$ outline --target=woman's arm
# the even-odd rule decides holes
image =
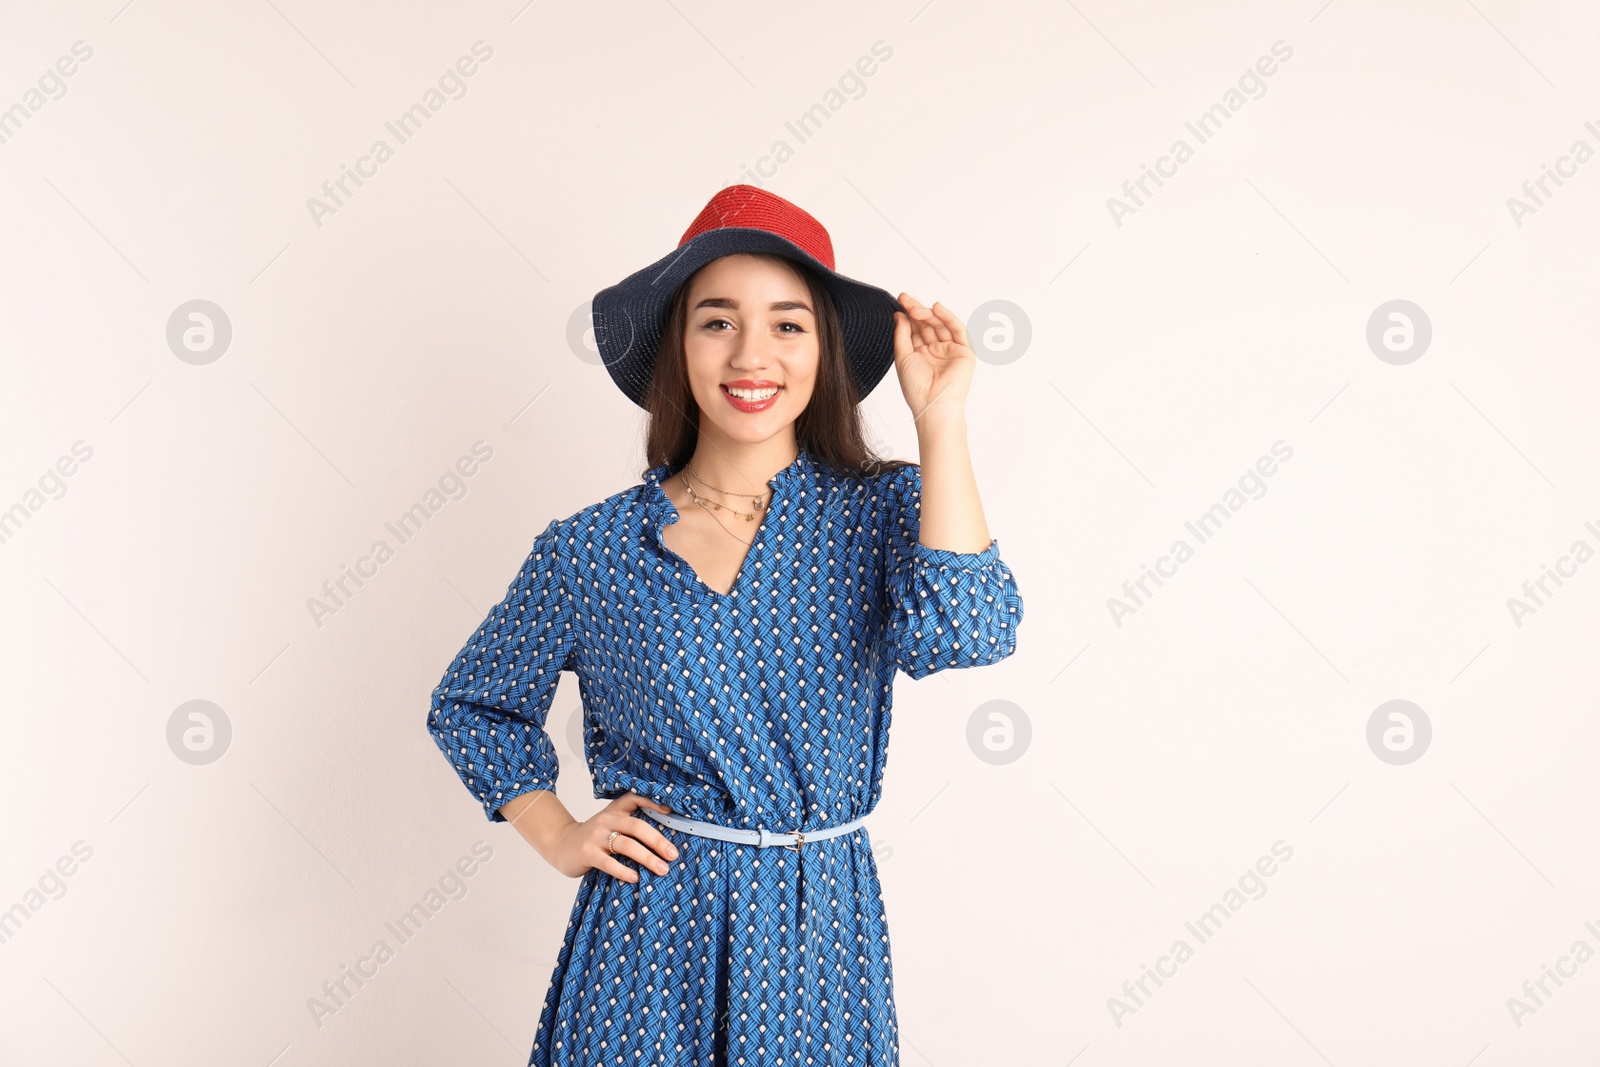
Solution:
[[[547,861],[553,864],[553,848],[562,829],[576,821],[554,792],[546,790],[534,790],[512,799],[498,809],[501,816]]]
[[[976,358],[968,345],[965,325],[941,303],[929,309],[902,292],[900,302],[909,312],[896,313],[895,359],[900,383],[918,431],[920,464],[894,472],[886,482],[889,515],[886,538],[885,593],[890,614],[888,636],[896,666],[914,679],[948,668],[989,665],[1007,657],[1016,649],[1016,629],[1023,616],[1023,605],[1014,575],[999,555],[998,543],[990,534],[982,508],[968,446],[964,404]]]
[[[624,793],[586,821],[576,820],[552,790],[535,790],[511,799],[496,810],[553,868],[570,877],[578,877],[595,867],[623,881],[638,882],[642,876],[618,859],[624,855],[660,874],[667,874],[667,861],[678,858],[678,850],[651,820],[631,814],[642,807],[667,813],[670,809],[634,792]],[[612,830],[621,831],[615,839],[615,852],[605,848]]]
[[[920,543],[928,547],[960,552],[982,552],[991,542],[979,495],[968,446],[965,406],[976,362],[964,322],[939,301],[930,309],[903,291],[898,299],[907,312],[897,312],[894,343],[897,376],[917,429],[922,480]]]
[[[667,869],[660,857],[676,858],[676,849],[651,821],[632,815],[642,805],[666,812],[667,808],[635,793],[624,794],[588,820],[577,822],[554,793],[560,762],[546,725],[561,670],[576,670],[577,624],[560,565],[562,529],[554,520],[541,533],[506,594],[464,646],[433,692],[426,726],[490,819],[510,821],[548,863],[572,878],[596,867],[624,881],[638,881],[641,875],[620,861],[627,856],[661,874]],[[620,831],[612,851],[605,848],[612,830]]]
[[[965,418],[961,412],[938,412],[930,410],[917,420],[919,459],[922,470],[922,492],[919,542],[927,547],[965,553],[980,552],[989,546],[991,539],[981,502],[969,451]]]

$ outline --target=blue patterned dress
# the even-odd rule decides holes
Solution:
[[[982,552],[960,553],[919,544],[921,467],[907,466],[859,479],[831,470],[805,450],[770,482],[773,496],[729,594],[711,590],[660,536],[679,513],[662,488],[667,466],[653,468],[642,483],[547,526],[501,600],[470,638],[433,693],[427,727],[491,821],[502,804],[532,789],[555,789],[559,758],[545,724],[562,669],[577,674],[582,701],[584,750],[598,799],[635,791],[684,816],[747,829],[823,829],[871,812],[879,799],[886,758],[895,669],[918,679],[941,669],[990,665],[1013,653],[1024,607],[995,540]],[[876,863],[865,828],[795,849],[719,841],[667,827],[639,813],[680,849],[664,876],[624,857],[642,879],[631,884],[593,867],[582,875],[528,1062],[539,1067],[897,1067],[899,1059],[889,940]]]

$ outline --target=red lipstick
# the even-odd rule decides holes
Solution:
[[[721,383],[720,389],[731,405],[740,412],[753,413],[764,411],[775,405],[782,386],[778,383],[763,379],[757,380],[742,379]],[[734,394],[731,389],[736,389],[754,396],[742,397]]]

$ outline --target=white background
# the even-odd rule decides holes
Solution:
[[[885,882],[905,1064],[1581,1064],[1599,1055],[1600,962],[1587,962],[1519,1022],[1506,1003],[1581,940],[1600,951],[1594,686],[1600,562],[1586,562],[1518,626],[1506,602],[1600,525],[1593,293],[1600,162],[1589,160],[1518,226],[1506,202],[1582,140],[1600,150],[1599,15],[1584,3],[925,3],[755,6],[680,0],[604,5],[114,1],[0,8],[0,108],[12,107],[80,39],[94,54],[0,146],[0,506],[28,512],[0,547],[4,737],[0,909],[58,885],[0,947],[0,1060],[7,1064],[523,1064],[576,889],[502,825],[490,826],[423,729],[430,691],[548,523],[640,480],[642,416],[566,331],[593,293],[668,252],[708,197],[785,138],[795,154],[760,180],[828,225],[843,273],[970,313],[986,300],[1011,300],[1032,323],[1027,350],[980,366],[970,401],[970,435],[987,517],[1026,600],[1017,655],[996,666],[899,682],[885,798],[868,825]],[[336,1013],[315,1022],[307,1004],[481,839],[494,857]],[[481,439],[494,457],[338,611],[317,623],[307,605]],[[1281,440],[1294,451],[1252,499],[1119,626],[1107,604]],[[234,335],[220,359],[193,366],[167,347],[168,316],[195,298],[223,308]],[[233,736],[221,760],[194,767],[168,748],[168,718],[195,698],[223,708]],[[1368,316],[1394,298],[1422,307],[1434,334],[1421,358],[1396,366],[1368,348]],[[1420,706],[1433,735],[1420,759],[1392,766],[1368,747],[1368,719],[1394,698]],[[480,39],[494,54],[407,144],[384,130]],[[599,807],[570,734],[578,688],[566,676],[551,715],[566,803],[582,818]],[[1032,740],[997,766],[968,746],[969,721],[990,700],[1015,703]],[[785,129],[880,40],[893,53],[804,145]],[[1184,130],[1280,40],[1293,52],[1206,144]],[[1293,853],[1206,943],[1186,930],[1281,840]],[[396,154],[319,226],[306,203],[383,136]],[[1195,154],[1118,226],[1106,202],[1183,137]],[[866,404],[876,437],[913,460],[917,442],[892,372]],[[1195,953],[1136,1003],[1123,989],[1182,939]],[[79,439],[93,450],[54,494],[28,495]],[[80,840],[93,856],[55,883],[45,873]]]

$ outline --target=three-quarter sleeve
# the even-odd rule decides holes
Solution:
[[[994,664],[1015,652],[1018,627],[1023,617],[1023,604],[1014,574],[1000,556],[997,538],[979,552],[960,552],[929,548],[920,543],[921,468],[914,465],[894,470],[885,478],[886,524],[885,596],[889,616],[887,636],[896,666],[915,680],[944,669]]]
[[[490,821],[505,821],[497,809],[508,801],[533,790],[554,790],[559,767],[557,752],[545,726],[561,671],[574,669],[577,630],[562,567],[558,524],[554,521],[535,539],[533,547],[502,600],[489,613],[459,653],[433,693],[427,723],[429,731],[468,789],[480,800]]]

